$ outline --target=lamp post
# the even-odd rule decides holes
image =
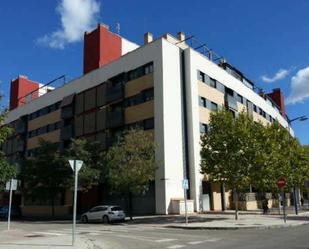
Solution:
[[[298,205],[296,195],[296,188],[294,183],[293,190],[293,199],[295,211],[295,214],[298,215]],[[297,120],[301,121],[305,121],[309,119],[309,117],[304,115],[302,116],[300,116],[296,118],[290,119],[292,120],[288,119],[289,129],[291,128],[291,123]],[[290,162],[291,164],[291,161]]]

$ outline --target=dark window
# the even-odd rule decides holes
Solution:
[[[238,102],[242,103],[243,105],[243,97],[241,95],[237,94],[237,98],[236,96]]]
[[[112,207],[111,210],[112,211],[122,211],[122,208],[118,206],[114,206],[116,207]]]
[[[207,133],[208,129],[208,128],[207,124],[201,123],[200,124],[200,133]]]
[[[60,121],[58,122],[56,122],[55,125],[55,130],[60,129],[62,126],[62,122]]]
[[[155,128],[154,127],[154,118],[152,118],[144,120],[144,125],[143,123],[144,129],[145,130],[147,130]]]
[[[205,74],[203,72],[199,71],[198,72],[198,80],[204,82],[205,82]]]
[[[47,127],[47,132],[50,132],[54,131],[56,127],[56,123],[52,123],[54,124],[49,124]]]
[[[234,91],[231,89],[227,87],[225,87],[225,93],[231,96],[234,96]]]
[[[257,112],[257,106],[255,105],[253,105],[253,108],[254,112]]]
[[[84,97],[84,105],[85,111],[92,109],[96,107],[96,88],[93,88],[85,92]]]
[[[154,96],[154,89],[152,88],[150,89],[146,89],[148,90],[143,91],[143,100],[144,102],[148,101],[153,100]]]
[[[209,85],[214,88],[216,88],[216,80],[212,78],[209,78]]]
[[[144,69],[145,71],[145,75],[153,72],[153,63],[149,63],[151,64],[146,65]]]
[[[199,99],[199,105],[203,107],[207,108],[207,103],[206,98],[200,96]]]
[[[47,107],[44,108],[39,111],[39,116],[42,116],[48,114],[49,110],[49,108]]]
[[[213,111],[217,111],[218,109],[218,105],[216,103],[212,102],[211,103],[211,110]]]

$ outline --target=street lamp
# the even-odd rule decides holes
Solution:
[[[305,115],[302,116],[300,116],[296,118],[290,119],[292,120],[288,119],[286,120],[288,120],[289,128],[290,130],[291,126],[291,123],[297,120],[301,121],[305,121],[309,119],[309,117]],[[293,189],[293,199],[295,211],[295,214],[298,215],[298,205],[296,195],[296,189],[294,184]]]

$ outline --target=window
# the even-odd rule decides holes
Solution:
[[[148,101],[153,100],[154,96],[154,89],[152,88],[150,89],[146,89],[148,90],[143,91],[143,98],[144,102]]]
[[[216,88],[216,80],[212,78],[209,78],[209,85],[214,88]]]
[[[206,98],[200,96],[199,99],[199,105],[203,107],[207,108],[207,103]]]
[[[238,102],[239,102],[243,104],[243,97],[239,94],[237,94],[237,98],[236,96]]]
[[[212,102],[211,103],[211,110],[213,111],[217,111],[218,109],[218,105],[216,103]]]
[[[149,63],[151,64],[146,65],[144,69],[145,71],[145,75],[153,72],[153,63]]]
[[[205,74],[203,72],[199,71],[198,72],[198,80],[204,82],[205,82]]]
[[[253,108],[254,112],[257,112],[257,106],[255,105],[253,105]]]
[[[144,130],[146,130],[153,129],[154,127],[154,118],[152,118],[144,120],[143,124]]]
[[[208,125],[203,123],[200,123],[200,133],[207,133],[208,129]]]
[[[62,125],[62,122],[60,121],[58,122],[56,122],[55,125],[55,130],[60,129]]]
[[[234,91],[231,89],[227,87],[225,87],[225,93],[231,96],[234,96]]]

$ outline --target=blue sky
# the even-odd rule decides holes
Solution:
[[[265,0],[257,1],[235,0],[207,1],[203,0],[195,1],[149,1],[135,0],[125,1],[115,0],[111,1],[95,0],[71,0],[74,6],[69,6],[69,18],[72,11],[76,11],[82,23],[77,27],[63,16],[64,1],[69,4],[70,0],[57,1],[53,0],[46,0],[42,1],[32,0],[23,1],[17,0],[0,2],[0,28],[1,32],[0,47],[0,74],[1,88],[5,96],[2,105],[8,104],[9,86],[10,80],[21,74],[40,82],[47,82],[63,74],[72,79],[82,74],[82,62],[83,42],[79,41],[82,36],[81,28],[90,27],[98,21],[108,24],[111,30],[115,31],[117,21],[121,26],[121,35],[141,45],[143,41],[143,34],[147,31],[152,32],[155,37],[168,32],[174,34],[182,30],[188,35],[193,35],[229,61],[258,85],[268,91],[279,86],[292,103],[286,106],[288,115],[292,118],[302,115],[309,115],[309,1],[305,0],[292,1],[288,0]],[[309,144],[309,121],[301,122],[296,121],[292,124],[298,137],[303,144]],[[63,32],[62,27],[63,23],[66,27],[73,28],[74,33]],[[89,2],[82,8],[74,7],[75,2]],[[58,48],[48,46],[56,39]],[[85,9],[89,12],[84,15]],[[61,23],[61,12],[63,18]]]

